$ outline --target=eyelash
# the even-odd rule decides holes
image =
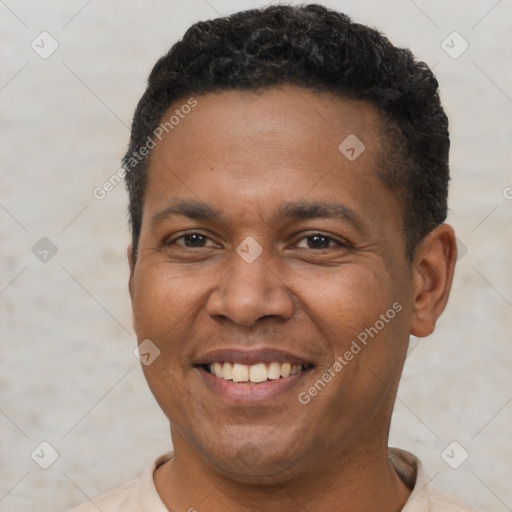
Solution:
[[[334,242],[337,246],[341,248],[345,248],[349,247],[349,244],[340,241],[332,237],[319,232],[311,232],[311,233],[299,239],[297,243],[301,241],[315,236],[319,236],[326,239],[330,242]],[[174,245],[178,240],[195,235],[203,236],[206,239],[211,240],[211,238],[206,235],[202,233],[197,231],[192,232],[186,233],[176,238],[165,243],[165,246],[170,246]],[[312,249],[311,250],[319,251],[329,249],[333,247],[326,247],[328,248]],[[195,247],[189,247],[182,245],[182,247],[189,249],[193,249]],[[199,246],[195,248],[201,249],[206,247]]]

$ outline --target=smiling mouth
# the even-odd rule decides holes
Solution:
[[[209,364],[199,365],[209,373],[217,378],[236,383],[256,384],[283,379],[302,373],[312,367],[312,365],[305,365],[276,362],[267,363],[258,363],[250,365],[228,362],[216,362]]]

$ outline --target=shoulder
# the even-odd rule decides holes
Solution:
[[[453,496],[445,492],[432,484],[428,484],[428,489],[432,510],[436,512],[478,512]]]
[[[167,453],[157,458],[146,470],[139,478],[132,480],[121,486],[92,500],[68,511],[69,512],[98,512],[99,509],[103,512],[142,512],[146,511],[157,512],[168,512],[161,500],[155,487],[153,480],[153,474],[156,468],[167,461],[172,457],[172,453]]]
[[[135,479],[114,490],[100,496],[91,501],[90,501],[70,510],[69,512],[97,512],[99,508],[103,512],[119,512],[122,510],[126,510],[128,512],[135,509],[125,508],[127,504],[131,503],[133,505],[137,495],[138,479]]]
[[[422,464],[417,457],[406,451],[395,448],[389,448],[388,455],[390,461],[401,478],[411,490],[411,494],[407,502],[401,512],[477,512],[477,511],[453,496],[440,489],[429,481],[424,472]]]

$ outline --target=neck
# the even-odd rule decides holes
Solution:
[[[329,458],[323,457],[304,468],[302,472],[288,477],[269,477],[257,483],[242,483],[234,476],[220,473],[198,453],[180,441],[174,443],[174,457],[155,471],[154,479],[157,490],[168,510],[202,510],[210,512],[249,512],[265,504],[265,511],[294,512],[301,507],[307,510],[335,510],[339,512],[368,512],[376,510],[383,512],[397,512],[402,509],[410,494],[410,490],[401,480],[388,459],[386,442],[378,448],[350,450]]]

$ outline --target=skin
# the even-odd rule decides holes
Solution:
[[[444,223],[433,231],[418,245],[412,262],[406,257],[402,205],[396,194],[384,186],[377,175],[382,143],[378,113],[372,105],[290,86],[254,91],[228,91],[196,97],[198,104],[152,151],[137,261],[128,247],[134,327],[140,342],[149,337],[160,349],[161,355],[143,370],[153,394],[170,421],[175,458],[158,468],[153,477],[158,493],[169,510],[244,511],[259,509],[270,511],[322,510],[395,512],[402,509],[410,493],[387,458],[387,443],[391,414],[410,336],[430,335],[448,299],[457,254],[453,229]],[[235,346],[245,348],[273,347],[299,355],[315,365],[291,389],[261,404],[238,406],[216,396],[205,384],[193,362],[208,350]],[[403,308],[306,406],[296,398],[314,384],[363,331],[374,324],[396,302]],[[358,219],[355,223],[344,218],[276,218],[276,209],[292,200],[342,204]],[[152,225],[152,217],[183,198],[219,208],[222,220],[171,215]],[[337,148],[349,134],[355,134],[367,147],[355,161],[349,161]],[[260,257],[248,264],[235,250],[250,235],[263,248]],[[192,231],[205,236],[193,238],[200,246],[181,236]],[[329,238],[311,239],[315,233]]]

